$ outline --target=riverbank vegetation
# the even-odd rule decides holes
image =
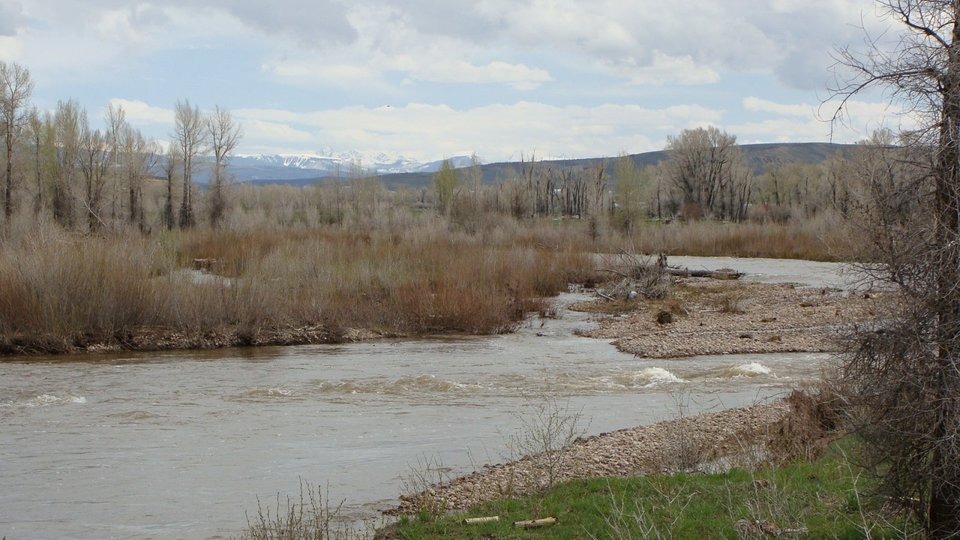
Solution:
[[[919,529],[907,505],[869,495],[876,485],[866,471],[851,462],[850,454],[856,451],[857,440],[849,438],[834,444],[817,460],[751,470],[738,468],[723,473],[655,475],[626,478],[594,478],[563,483],[541,494],[518,498],[506,498],[475,506],[464,513],[436,518],[427,515],[409,516],[381,533],[379,538],[693,538],[762,538],[766,537],[855,538],[903,538],[918,534]],[[546,517],[556,517],[556,523],[535,529],[518,529],[514,522]],[[497,515],[498,519],[469,525],[464,520]]]
[[[474,238],[424,230],[360,233],[338,230],[242,232],[178,231],[146,237],[136,234],[117,236],[79,236],[54,227],[43,227],[1,246],[0,269],[0,350],[9,353],[44,353],[107,348],[146,349],[272,343],[331,342],[350,338],[348,331],[356,328],[377,335],[420,335],[439,332],[494,333],[507,331],[527,313],[544,310],[543,298],[566,289],[569,283],[592,280],[592,263],[585,253],[562,247],[549,248],[518,242],[486,243]],[[201,271],[193,270],[193,261],[208,265]]]

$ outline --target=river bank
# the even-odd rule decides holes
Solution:
[[[460,510],[499,498],[523,496],[543,491],[556,483],[577,479],[600,477],[624,477],[695,469],[709,462],[718,464],[725,458],[733,462],[750,458],[755,453],[764,454],[775,433],[782,431],[791,408],[784,400],[772,403],[732,409],[623,429],[578,439],[568,447],[536,455],[527,455],[513,461],[485,466],[480,470],[431,487],[422,493],[401,496],[399,506],[389,510],[389,514],[415,514],[425,506],[451,511]]]

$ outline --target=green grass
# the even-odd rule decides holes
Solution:
[[[725,474],[683,474],[630,478],[599,478],[565,483],[540,496],[493,501],[471,509],[466,513],[434,520],[425,515],[404,518],[384,536],[403,539],[444,538],[716,538],[762,537],[758,534],[738,532],[736,523],[741,520],[773,522],[781,529],[807,529],[799,536],[814,538],[901,538],[917,531],[917,526],[904,514],[894,514],[882,508],[881,500],[868,496],[873,485],[866,475],[845,457],[852,442],[848,439],[830,448],[820,460],[749,472],[738,468]],[[514,521],[548,517],[557,517],[558,524],[540,529],[522,530],[511,526]],[[499,516],[500,522],[473,525],[462,524],[464,517]]]

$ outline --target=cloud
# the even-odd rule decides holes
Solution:
[[[634,85],[664,85],[668,84],[699,85],[717,83],[720,79],[719,74],[713,69],[707,66],[697,64],[691,56],[671,57],[659,51],[654,51],[652,64],[646,66],[642,66],[634,69],[630,77],[629,84]]]
[[[0,0],[0,36],[14,36],[20,27],[26,20],[21,2],[14,0]]]
[[[173,126],[174,122],[174,113],[173,109],[164,108],[153,106],[139,100],[133,100],[118,98],[114,98],[108,102],[115,107],[120,107],[124,110],[128,122],[135,126],[143,124],[154,125]]]
[[[742,102],[744,109],[748,111],[771,113],[783,116],[792,116],[804,118],[810,118],[816,116],[817,107],[805,104],[781,104],[751,96],[747,96]]]
[[[330,0],[288,0],[281,2],[266,3],[259,0],[220,0],[206,4],[225,12],[241,21],[246,25],[272,36],[294,36],[299,44],[315,47],[330,43],[349,43],[357,39],[357,33],[347,18],[347,9],[343,3]],[[195,5],[192,0],[184,3],[189,6]]]
[[[523,64],[514,64],[502,61],[493,61],[483,65],[475,65],[466,61],[455,61],[443,63],[427,63],[413,67],[408,71],[412,78],[423,81],[480,84],[506,84],[520,90],[534,90],[543,83],[553,80],[550,73],[543,69],[531,68]]]
[[[729,131],[736,134],[741,142],[800,142],[826,140],[841,143],[852,143],[863,139],[874,130],[886,127],[895,131],[916,129],[920,124],[919,117],[887,102],[851,99],[846,103],[841,116],[835,121],[830,120],[842,103],[835,100],[827,101],[819,105],[778,103],[754,97],[748,97],[743,100],[743,108],[748,111],[767,114],[767,118],[736,123],[728,127]]]
[[[310,151],[333,146],[340,150],[357,150],[366,154],[382,152],[427,160],[445,156],[477,153],[486,161],[512,160],[533,152],[542,157],[583,157],[661,149],[667,136],[684,128],[718,123],[723,117],[719,111],[693,105],[651,109],[635,105],[559,106],[529,101],[510,104],[494,104],[458,110],[445,105],[414,103],[401,107],[347,107],[306,113],[272,109],[241,109],[233,112],[243,122],[245,131],[244,152]],[[311,135],[310,141],[301,141],[296,148],[289,148],[287,139],[256,130],[254,122],[269,122]]]

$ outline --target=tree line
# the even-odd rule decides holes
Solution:
[[[109,105],[105,113],[103,129],[92,127],[86,110],[76,100],[59,101],[53,111],[42,111],[30,104],[34,83],[27,68],[18,64],[0,62],[0,128],[4,141],[3,214],[5,223],[10,223],[17,211],[30,211],[36,216],[46,215],[65,228],[94,232],[127,223],[145,232],[152,227],[145,210],[144,183],[162,169],[166,186],[166,194],[161,215],[161,226],[188,228],[198,225],[195,178],[197,156],[210,154],[213,159],[210,185],[206,196],[205,219],[214,228],[222,223],[226,207],[227,161],[242,137],[242,129],[229,111],[218,106],[206,114],[187,100],[177,101],[174,111],[174,129],[168,150],[164,152],[158,142],[147,138],[128,122],[123,106]],[[182,188],[176,195],[174,187],[178,182]]]
[[[667,139],[665,160],[656,165],[639,166],[633,158],[623,154],[609,165],[605,161],[582,167],[558,166],[525,158],[499,182],[489,186],[479,186],[478,161],[466,169],[456,169],[446,160],[433,178],[432,203],[438,212],[458,222],[470,222],[479,213],[507,214],[521,220],[543,217],[586,218],[603,221],[626,234],[638,230],[646,222],[694,221],[699,220],[771,222],[780,224],[826,216],[844,219],[854,218],[869,210],[876,176],[886,174],[894,182],[904,174],[904,156],[895,156],[891,149],[900,148],[903,144],[891,130],[881,128],[849,149],[838,152],[823,162],[773,161],[758,171],[746,160],[735,135],[715,127],[687,129]],[[431,202],[424,191],[420,202]]]

